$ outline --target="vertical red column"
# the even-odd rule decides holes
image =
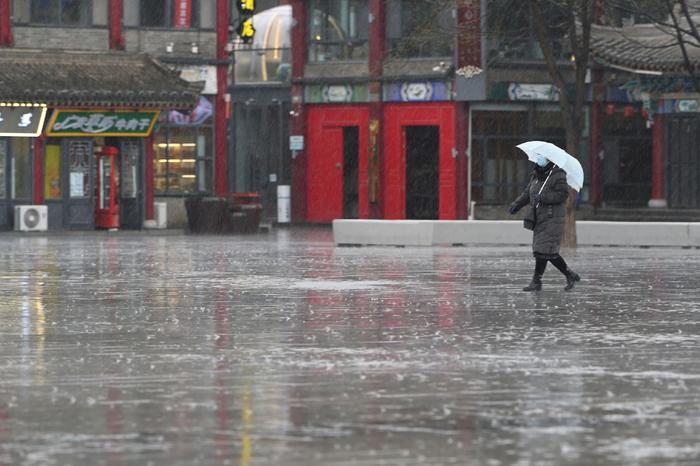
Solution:
[[[383,72],[383,64],[385,56],[385,32],[386,10],[384,0],[369,0],[369,12],[370,18],[368,35],[369,58],[368,63],[371,80],[368,85],[369,89],[369,102],[368,177],[367,184],[369,204],[370,209],[369,218],[383,218],[383,205],[382,186],[384,182],[383,152],[384,126],[381,79]]]
[[[154,140],[153,133],[145,139],[145,146],[144,150],[145,158],[145,180],[144,184],[145,198],[145,220],[152,220],[155,218],[154,207],[154,150],[153,146]]]
[[[464,219],[468,218],[469,207],[467,204],[467,195],[468,185],[467,174],[470,167],[468,167],[467,149],[469,142],[469,114],[468,103],[455,102],[454,123],[455,152],[456,160],[455,166],[456,174],[456,219]]]
[[[11,0],[0,0],[0,47],[9,47],[13,45],[13,39],[11,23],[11,9],[10,4]]]
[[[230,114],[227,110],[227,105],[232,104],[226,100],[228,81],[228,64],[218,63],[217,68],[217,93],[215,99],[215,146],[214,169],[214,191],[217,196],[226,196],[228,192],[228,167],[227,118]],[[228,54],[225,49],[229,39],[228,33],[229,19],[229,0],[217,0],[216,7],[216,57],[219,61],[228,60]]]
[[[653,118],[652,143],[652,182],[651,197],[648,204],[651,207],[663,208],[667,207],[667,202],[665,198],[665,142],[666,130],[665,126],[666,122],[664,115],[660,114],[656,114]]]
[[[481,4],[480,0],[459,0],[457,11],[457,22],[455,46],[455,64],[457,69],[468,67],[473,67],[475,71],[482,68],[482,61]],[[455,146],[457,153],[457,162],[456,166],[457,174],[457,219],[468,218],[470,207],[469,203],[471,199],[470,186],[471,168],[467,154],[471,152],[470,116],[469,103],[457,102],[455,110]]]
[[[123,11],[123,0],[109,0],[108,8],[109,26],[109,46],[110,50],[125,50],[125,43],[123,35],[122,23]]]
[[[34,168],[33,173],[34,177],[33,204],[44,204],[43,156],[44,136],[41,135],[33,139],[33,153],[34,157],[33,162]]]
[[[291,88],[292,100],[292,109],[290,125],[290,134],[304,136],[306,141],[306,118],[303,101],[304,88],[300,80],[304,77],[304,68],[308,58],[307,43],[307,2],[303,0],[290,0],[294,25],[291,32],[292,52],[292,84]],[[307,147],[303,150],[293,152],[293,158],[291,166],[291,187],[292,221],[297,222],[306,220],[306,179]]]

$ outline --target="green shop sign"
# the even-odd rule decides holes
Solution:
[[[321,85],[310,85],[305,88],[305,103],[355,103],[368,102],[368,89],[366,84],[323,84]]]
[[[48,126],[47,136],[137,136],[144,137],[149,136],[157,120],[159,110],[129,111],[55,110]]]

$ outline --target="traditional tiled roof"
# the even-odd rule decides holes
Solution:
[[[154,59],[144,54],[130,54],[122,52],[52,52],[16,49],[0,49],[0,102],[17,102],[42,103],[52,106],[168,108],[192,108],[197,104],[202,85],[189,83]]]
[[[647,71],[658,72],[669,74],[684,73],[686,69],[681,47],[672,30],[666,30],[654,25],[645,24],[618,28],[602,26],[592,26],[591,51],[595,59],[604,64],[622,67],[641,72]],[[700,66],[700,48],[694,45],[690,45],[686,47],[691,62],[695,67]]]

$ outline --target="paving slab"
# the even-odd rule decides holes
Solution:
[[[562,253],[583,279],[570,294],[563,292],[564,278],[550,265],[542,293],[523,293],[534,263],[528,247],[335,247],[330,229],[289,229],[256,236],[126,235],[0,236],[0,465],[339,465],[539,465],[700,465],[700,250],[588,247]]]

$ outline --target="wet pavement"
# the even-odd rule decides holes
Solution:
[[[46,236],[0,234],[0,465],[488,465],[643,465],[700,464],[700,250],[689,249],[584,248],[564,256],[583,279],[572,293],[564,293],[564,278],[550,264],[542,293],[524,293],[519,289],[529,281],[533,262],[528,248],[335,248],[329,230],[293,229],[253,237],[121,235],[95,234]]]

